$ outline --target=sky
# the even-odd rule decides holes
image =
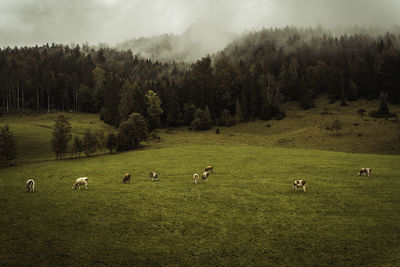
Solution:
[[[112,45],[127,39],[168,33],[181,34],[191,25],[196,24],[204,27],[203,32],[211,31],[216,28],[232,33],[239,33],[250,30],[257,30],[263,27],[283,27],[287,25],[300,26],[316,26],[320,24],[327,27],[346,26],[352,25],[389,27],[400,24],[400,0],[394,0],[0,0],[0,47],[10,46],[39,45],[47,43],[80,44],[87,42],[93,45],[104,43]]]

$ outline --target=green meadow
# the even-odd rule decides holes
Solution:
[[[220,127],[221,134],[215,134],[215,128],[205,132],[188,131],[187,127],[157,130],[162,140],[146,142],[140,150],[111,155],[107,154],[79,159],[54,160],[49,141],[56,114],[2,117],[0,124],[7,122],[17,139],[19,156],[15,166],[0,169],[0,266],[117,266],[303,266],[400,266],[400,187],[399,125],[398,121],[360,117],[356,112],[356,105],[344,107],[337,105],[320,104],[319,108],[299,112],[294,106],[286,106],[286,117],[283,121],[251,122],[228,128]],[[86,129],[114,131],[100,121],[96,115],[68,114],[75,134],[83,134]],[[193,184],[192,173],[202,173],[206,165],[214,165],[214,171],[209,181]],[[92,182],[87,190],[71,190],[73,180],[86,175]],[[307,180],[307,192],[295,191],[290,187],[295,179]],[[324,129],[334,119],[339,119],[344,126],[337,132]],[[29,177],[36,180],[36,193],[25,192],[25,182]],[[371,167],[372,177],[357,176],[360,167]],[[160,182],[152,182],[149,176],[150,171],[158,171]],[[131,173],[131,184],[122,184],[122,178],[126,172]],[[332,115],[320,115],[326,106]]]

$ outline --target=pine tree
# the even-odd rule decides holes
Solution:
[[[113,153],[113,149],[114,151],[117,147],[118,143],[117,140],[118,142],[117,136],[113,133],[109,133],[107,137],[106,144],[106,148],[111,152],[109,153]]]
[[[90,129],[87,129],[84,135],[83,141],[83,145],[84,151],[86,156],[89,156],[95,153],[97,149],[97,140],[96,135],[91,133]]]
[[[120,144],[121,145],[120,150],[129,150],[134,149],[138,147],[140,142],[146,139],[147,135],[147,127],[146,122],[143,116],[138,113],[132,113],[128,119],[122,123],[119,128]]]
[[[16,150],[16,142],[11,131],[10,130],[8,125],[4,125],[6,126],[0,128],[1,129],[0,138],[0,154],[3,159],[4,159],[6,167],[8,165],[8,161],[16,158],[17,151]]]
[[[236,123],[241,123],[239,122],[243,121],[243,118],[241,105],[239,99],[237,99],[236,102],[235,108],[236,112],[235,115],[235,119]]]
[[[60,159],[67,153],[68,145],[68,144],[72,137],[71,132],[71,125],[67,119],[67,118],[62,115],[59,115],[55,123],[55,125],[52,133],[53,137],[51,141],[53,150],[56,155],[56,159]]]
[[[160,117],[163,113],[163,111],[161,107],[161,102],[158,96],[154,91],[150,90],[149,90],[146,95],[147,103],[147,112],[149,116],[150,122],[150,130],[152,130],[160,126]]]

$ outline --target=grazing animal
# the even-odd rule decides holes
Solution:
[[[75,182],[72,186],[72,189],[76,190],[77,189],[81,190],[80,189],[80,185],[85,185],[86,191],[88,188],[89,179],[86,177],[80,177],[82,178],[77,178]]]
[[[295,180],[293,186],[293,190],[298,191],[299,188],[302,187],[304,192],[306,192],[306,184],[305,180]]]
[[[202,178],[203,183],[204,181],[209,179],[210,173],[211,172],[207,171],[203,173],[201,178]]]
[[[208,172],[213,173],[213,166],[206,166],[205,168],[205,172]]]
[[[372,173],[372,169],[370,168],[362,168],[359,172],[358,176],[359,174],[359,176],[364,175],[370,176]]]
[[[125,184],[126,183],[130,183],[130,179],[131,177],[130,173],[126,173],[123,179],[123,183]]]
[[[26,183],[26,186],[27,192],[34,192],[35,190],[35,183],[33,179],[28,179]]]
[[[193,178],[194,184],[197,184],[199,177],[199,176],[196,172],[194,175],[193,173]]]
[[[158,174],[155,172],[151,172],[150,175],[150,179],[151,177],[152,181],[159,180]]]

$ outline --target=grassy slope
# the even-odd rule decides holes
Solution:
[[[307,110],[301,110],[296,103],[286,103],[283,107],[287,116],[281,121],[272,120],[268,122],[259,121],[244,123],[230,128],[220,127],[221,131],[219,136],[215,135],[215,130],[204,132],[193,132],[187,131],[187,127],[176,129],[172,131],[164,130],[159,131],[164,141],[156,145],[150,144],[154,147],[164,147],[173,144],[177,145],[194,143],[209,144],[271,146],[338,151],[361,153],[391,154],[400,155],[400,122],[396,119],[375,119],[368,116],[359,117],[357,110],[361,108],[365,109],[367,114],[371,111],[379,108],[379,102],[362,100],[355,102],[348,102],[349,106],[341,107],[339,103],[329,104],[325,98],[319,98],[316,103],[317,107]],[[342,123],[342,129],[337,132],[326,130],[326,126],[331,126],[336,118]],[[391,111],[400,114],[400,106],[391,106]],[[329,110],[329,115],[321,115],[325,108]],[[272,125],[267,129],[266,124]]]
[[[17,164],[22,164],[30,162],[35,162],[54,159],[55,157],[52,151],[50,141],[52,137],[52,130],[56,119],[59,114],[52,113],[50,114],[43,114],[35,116],[31,115],[16,115],[0,117],[0,125],[9,124],[11,132],[12,131],[17,142],[17,160],[13,162]],[[105,133],[113,131],[111,127],[103,123],[96,114],[70,113],[63,113],[71,122],[73,135],[83,135],[87,128],[94,132],[100,130],[104,130]]]
[[[95,264],[116,265],[249,265],[353,265],[394,266],[400,264],[400,226],[398,222],[400,198],[397,190],[400,186],[400,177],[395,166],[399,166],[399,156],[365,155],[334,152],[249,146],[180,145],[156,150],[148,150],[76,160],[46,162],[9,168],[0,170],[0,234],[2,244],[0,248],[0,265],[91,265]],[[190,178],[193,172],[199,172],[210,162],[216,167],[210,181],[204,184],[193,185]],[[74,178],[87,175],[94,183],[89,186],[89,190],[73,191],[71,187]],[[308,193],[294,192],[289,187],[294,178],[306,178],[309,185]],[[28,176],[37,180],[37,192],[31,194],[24,192],[24,184]],[[356,176],[359,166],[372,166],[374,175],[369,178]],[[161,181],[152,183],[147,173],[155,169],[160,173]],[[120,183],[124,172],[132,172],[132,183],[127,185]]]

